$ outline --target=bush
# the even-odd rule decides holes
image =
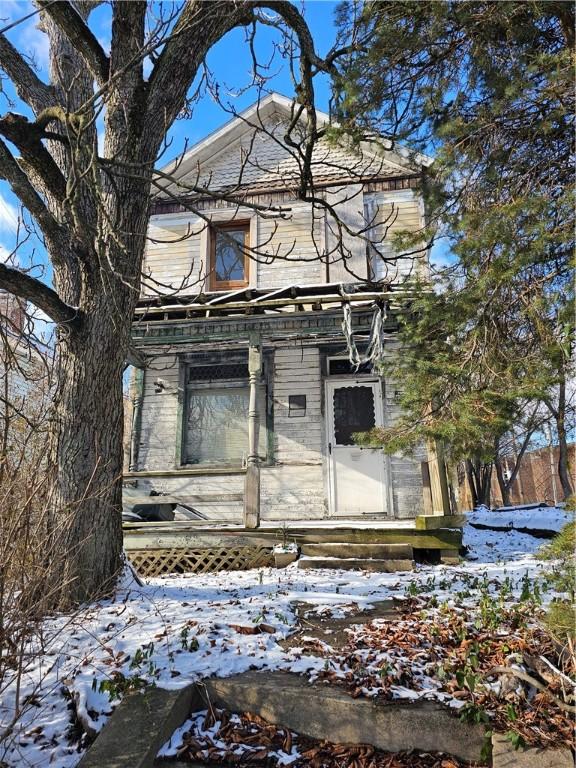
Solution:
[[[576,592],[576,524],[574,521],[567,524],[555,538],[540,550],[539,555],[541,559],[555,561],[550,576],[553,586],[563,597],[552,602],[547,614],[546,623],[549,630],[553,635],[563,642],[570,640],[573,644],[576,640],[575,612]]]

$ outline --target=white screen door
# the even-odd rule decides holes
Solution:
[[[383,517],[387,513],[386,459],[382,448],[368,448],[355,445],[353,434],[366,431],[374,427],[383,425],[383,411],[381,385],[378,381],[331,380],[326,383],[327,419],[327,433],[330,497],[330,515],[339,516],[382,513]]]

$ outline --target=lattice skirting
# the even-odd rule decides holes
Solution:
[[[200,573],[224,571],[245,570],[258,567],[270,566],[275,562],[270,548],[258,547],[254,546],[231,549],[218,548],[200,549],[177,548],[163,549],[127,550],[126,555],[140,576],[147,577],[154,577],[162,574],[175,573]]]

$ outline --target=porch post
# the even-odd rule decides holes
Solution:
[[[258,385],[261,373],[261,349],[259,336],[251,334],[249,341],[248,368],[249,374],[248,444],[248,454],[245,480],[244,503],[244,527],[249,528],[258,528],[260,521],[260,471],[258,450],[259,438]]]
[[[428,471],[432,506],[431,515],[451,515],[451,509],[447,475],[443,449],[441,443],[436,441],[427,441]]]

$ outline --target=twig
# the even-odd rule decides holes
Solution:
[[[510,674],[540,690],[550,697],[558,707],[565,711],[576,714],[576,707],[568,704],[550,691],[548,687],[526,673],[515,668],[502,666],[495,666],[486,673],[485,677],[502,674]]]

